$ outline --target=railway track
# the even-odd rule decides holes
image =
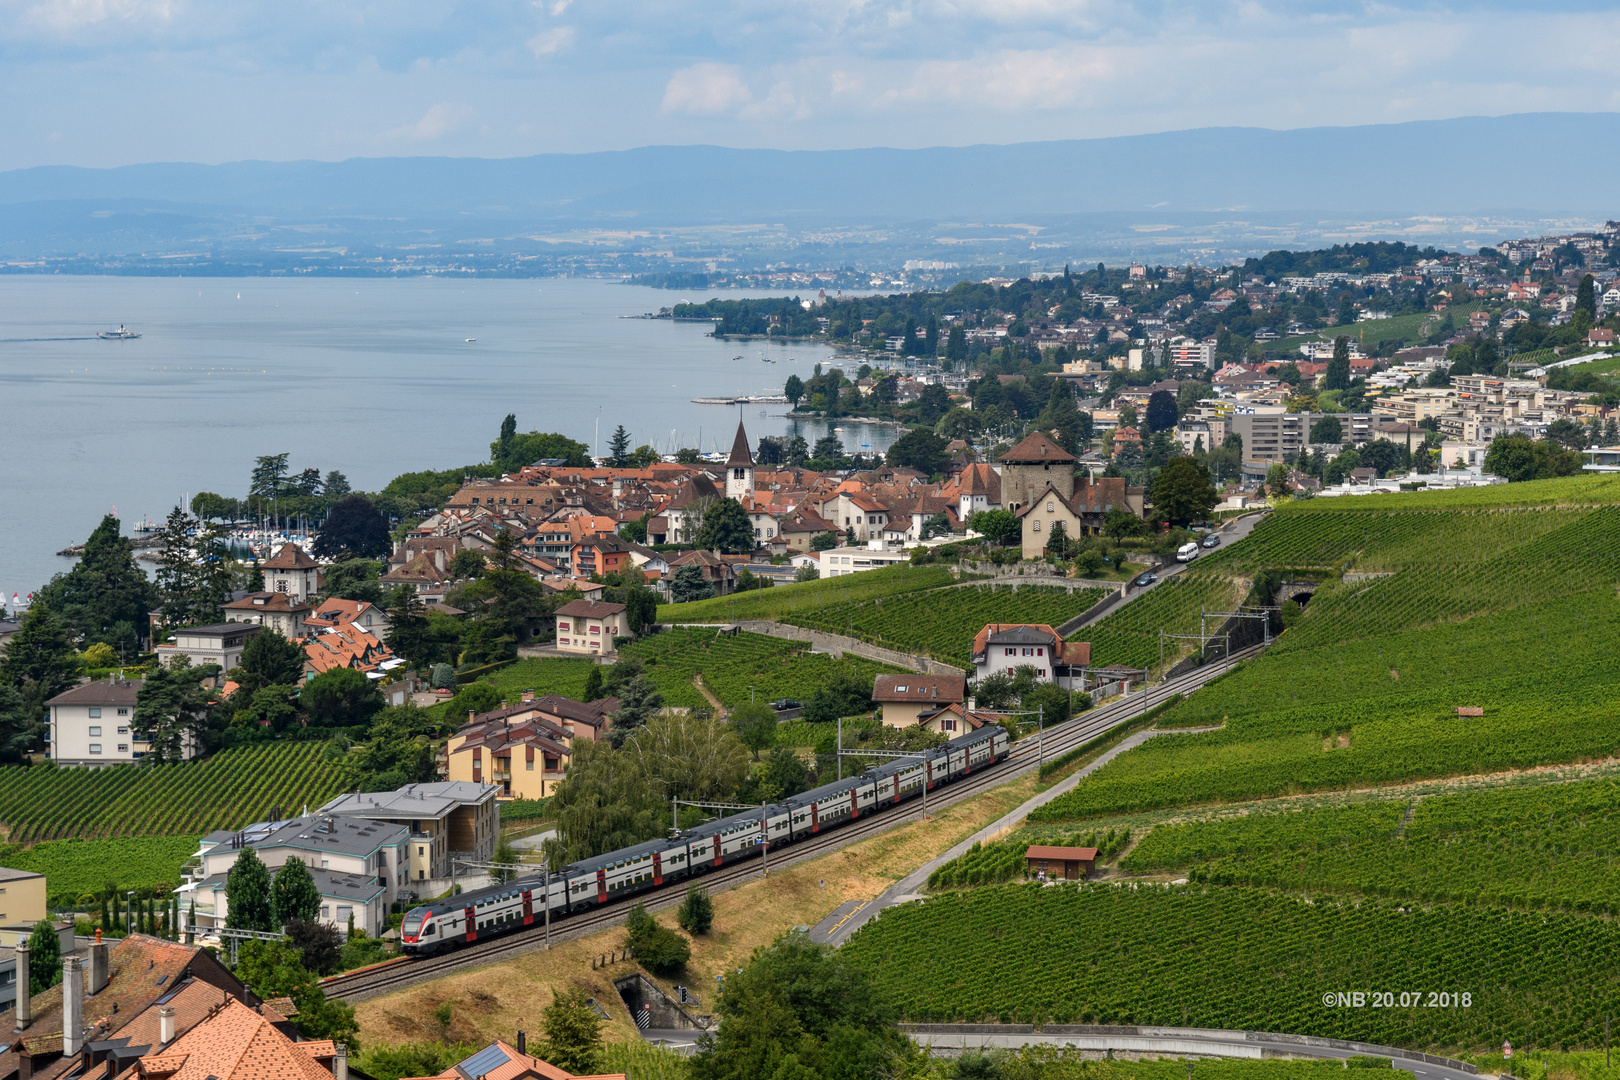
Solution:
[[[1116,701],[1045,732],[1040,739],[1027,735],[1014,745],[1006,760],[930,793],[928,803],[930,814],[1037,769],[1043,756],[1047,761],[1100,736],[1179,694],[1193,690],[1263,650],[1260,644],[1152,687],[1144,694]],[[539,924],[527,930],[481,942],[445,955],[418,959],[400,959],[364,970],[331,977],[321,984],[328,997],[353,1002],[462,969],[500,961],[520,953],[544,947],[546,935]],[[901,807],[855,820],[828,832],[768,852],[769,866],[779,869],[834,851],[888,829],[918,820],[924,815],[921,799]],[[553,942],[570,941],[622,923],[629,905],[616,903],[554,921],[549,935]],[[721,891],[762,876],[761,860],[749,858],[698,877],[712,891]],[[638,898],[650,912],[676,906],[683,900],[688,880],[640,893]]]

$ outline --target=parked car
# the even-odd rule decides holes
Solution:
[[[1213,533],[1203,538],[1201,542],[1201,547],[1205,549],[1213,549],[1219,546],[1221,542],[1220,536]]]
[[[1185,563],[1189,563],[1197,558],[1200,552],[1200,547],[1198,543],[1194,542],[1190,542],[1178,548],[1175,558],[1178,562]]]
[[[1150,572],[1145,572],[1133,581],[1134,587],[1145,587],[1152,584],[1157,580],[1156,575]]]
[[[799,701],[794,699],[780,699],[771,703],[771,708],[776,711],[784,711],[801,708],[803,704]]]

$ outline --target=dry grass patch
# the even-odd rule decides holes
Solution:
[[[715,978],[744,966],[754,951],[796,926],[812,926],[845,900],[873,898],[916,868],[1022,803],[1038,790],[1032,774],[944,809],[926,822],[911,822],[815,859],[784,868],[713,896],[715,919],[712,933],[693,939],[692,957],[683,975],[653,980],[667,991],[677,982],[690,986],[709,1009],[713,1006]],[[604,1035],[612,1042],[637,1039],[635,1026],[613,986],[613,980],[641,969],[631,960],[592,971],[591,958],[624,946],[626,934],[621,926],[576,940],[555,944],[550,951],[537,950],[357,1003],[356,1010],[362,1044],[391,1044],[428,1039],[482,1042],[498,1037],[510,1041],[521,1027],[534,1039],[543,1037],[541,1013],[557,988],[582,987],[610,1012]],[[440,1026],[434,1010],[448,1001],[452,1013],[449,1026]],[[676,926],[673,906],[654,914],[663,925]]]

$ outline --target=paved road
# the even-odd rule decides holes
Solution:
[[[906,1032],[920,1044],[951,1055],[970,1048],[1014,1048],[1032,1044],[1072,1046],[1082,1050],[1102,1051],[1109,1050],[1170,1055],[1202,1055],[1252,1059],[1282,1056],[1303,1056],[1341,1060],[1356,1055],[1390,1056],[1395,1066],[1425,1080],[1474,1080],[1475,1075],[1459,1062],[1422,1055],[1401,1057],[1405,1051],[1371,1044],[1277,1035],[1273,1033],[1181,1028],[1122,1028],[1117,1034],[1093,1027],[1069,1031],[1055,1027],[1037,1033],[1024,1026],[970,1025],[910,1025]]]

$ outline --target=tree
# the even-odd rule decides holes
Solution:
[[[244,647],[238,666],[230,672],[230,676],[249,697],[269,685],[295,685],[302,682],[305,654],[298,644],[269,629],[264,629],[250,638]]]
[[[619,424],[608,439],[608,465],[616,469],[626,469],[630,467],[630,433],[624,429],[624,424]]]
[[[28,937],[29,961],[27,976],[29,981],[31,994],[38,994],[59,982],[62,974],[62,963],[60,951],[60,941],[56,929],[48,918],[37,922]]]
[[[831,531],[816,533],[811,539],[809,547],[812,552],[825,551],[837,547],[839,542],[838,533]]]
[[[487,562],[483,553],[477,549],[464,548],[456,553],[451,561],[449,569],[453,579],[476,579],[482,575],[487,566]]]
[[[644,841],[662,834],[669,821],[669,804],[647,787],[636,757],[619,753],[606,741],[585,740],[576,742],[566,778],[556,787],[550,806],[557,822],[557,836],[545,844],[549,865],[558,866]]]
[[[1155,510],[1166,520],[1175,525],[1183,525],[1204,518],[1220,500],[1219,494],[1215,491],[1208,472],[1202,464],[1190,457],[1175,457],[1155,477],[1152,484],[1152,503]]]
[[[300,698],[311,725],[332,727],[365,725],[384,704],[381,693],[363,672],[350,668],[333,668],[321,673],[303,685]]]
[[[490,444],[491,460],[502,473],[514,473],[529,465],[545,460],[555,460],[571,467],[590,467],[590,447],[559,434],[534,432],[517,435],[513,419],[514,430],[510,437],[506,437],[506,426],[503,422],[503,438]]]
[[[515,414],[510,413],[503,419],[499,432],[498,438],[491,451],[492,460],[498,463],[506,460],[509,454],[512,443],[516,435],[516,419]]]
[[[601,1018],[583,989],[577,987],[555,994],[541,1014],[545,1040],[541,1048],[543,1060],[573,1075],[596,1075],[603,1071],[601,1052]]]
[[[295,919],[286,923],[284,933],[292,945],[298,950],[303,966],[316,975],[326,976],[335,973],[339,967],[343,942],[343,933],[331,924],[312,917],[308,919]]]
[[[785,381],[783,391],[791,407],[796,409],[805,392],[805,385],[798,375],[792,373]]]
[[[29,606],[18,631],[10,640],[4,653],[0,653],[0,683],[15,689],[18,700],[9,739],[32,747],[42,733],[46,714],[45,702],[74,685],[78,674],[77,658],[60,622],[48,606],[36,603]],[[0,737],[5,737],[4,721],[0,719]]]
[[[1320,418],[1313,423],[1310,429],[1308,441],[1313,444],[1339,444],[1343,439],[1341,422],[1337,416],[1328,415]]]
[[[161,612],[165,626],[173,628],[192,624],[195,618],[197,577],[196,560],[192,550],[199,524],[177,505],[171,511],[159,534],[160,546],[156,576],[157,587],[162,599]]]
[[[1349,388],[1351,377],[1348,336],[1340,335],[1335,339],[1333,353],[1324,373],[1322,386],[1326,390],[1345,390]]]
[[[292,856],[275,873],[271,888],[272,921],[276,925],[284,925],[295,920],[302,921],[314,920],[320,912],[320,894],[306,865],[298,857]]]
[[[336,470],[329,470],[322,483],[322,496],[331,499],[339,499],[351,493],[352,488],[345,474]]]
[[[810,942],[806,936],[791,934],[756,952],[748,968],[727,977],[716,1007],[721,1024],[690,1063],[692,1080],[754,1080],[778,1077],[858,1077],[921,1074],[922,1053],[894,1027],[894,1006],[875,989],[868,974],[845,959],[844,954]]]
[[[179,762],[184,759],[188,747],[201,749],[208,732],[212,694],[201,687],[200,680],[218,672],[216,665],[192,668],[184,655],[174,658],[170,665],[157,664],[146,676],[137,692],[131,727],[152,739],[147,760],[154,764]]]
[[[1021,533],[1021,524],[1013,512],[1006,510],[977,511],[969,517],[968,528],[980,534],[993,544],[1004,545],[1017,538]]]
[[[365,791],[393,791],[407,784],[430,782],[436,778],[438,764],[435,739],[440,735],[439,726],[426,711],[409,704],[384,708],[372,720],[365,740],[351,747],[340,763],[345,785]],[[452,719],[459,714],[449,712]]]
[[[753,529],[747,512],[737,500],[723,497],[710,505],[705,512],[696,540],[699,547],[730,554],[738,554],[752,551],[756,545]]]
[[[1283,498],[1290,494],[1289,478],[1289,469],[1281,463],[1274,463],[1268,467],[1264,483],[1264,488],[1273,498]]]
[[[122,649],[131,660],[139,647],[139,629],[148,625],[148,613],[158,604],[158,594],[146,572],[136,563],[131,542],[121,534],[121,525],[117,516],[106,515],[87,539],[81,559],[65,574],[58,575],[34,597],[34,606],[42,605],[55,611],[71,635],[89,642],[103,642]],[[133,633],[126,639],[118,628],[126,625]]]
[[[682,448],[677,451],[675,456],[677,463],[687,465],[697,464],[701,459],[701,452],[695,448]]]
[[[1151,432],[1167,431],[1175,427],[1178,418],[1176,396],[1167,390],[1159,390],[1152,393],[1149,397],[1145,412],[1145,421],[1147,429]]]
[[[601,699],[603,695],[603,681],[602,668],[594,663],[588,673],[583,693],[582,700],[588,703]]]
[[[44,727],[42,709],[29,707],[14,686],[0,682],[0,765],[13,765],[23,763],[31,751],[37,746]]]
[[[1347,449],[1325,464],[1322,476],[1323,482],[1328,485],[1336,485],[1341,483],[1356,469],[1362,467],[1361,455],[1353,449]]]
[[[1596,319],[1596,302],[1595,279],[1593,275],[1587,274],[1582,277],[1577,289],[1575,308],[1576,312],[1585,312],[1590,323]]]
[[[271,878],[268,870],[251,846],[242,850],[226,876],[227,928],[269,933],[277,930],[271,892]]]
[[[286,486],[289,454],[283,453],[276,455],[265,455],[257,457],[251,474],[249,491],[250,501],[259,503],[258,508],[262,512],[267,504],[282,494]]]
[[[340,1002],[328,1000],[315,977],[306,966],[299,951],[290,942],[253,940],[244,943],[240,948],[235,973],[261,1000],[290,996],[296,1008],[296,1022],[300,1034],[309,1039],[329,1039],[347,1046],[351,1054],[359,1052],[358,1026],[355,1020],[353,1007]]]
[[[1565,417],[1560,417],[1547,426],[1545,438],[1569,450],[1578,451],[1585,449],[1589,444],[1588,430],[1581,424]]]
[[[677,912],[677,921],[683,930],[692,935],[707,934],[713,924],[714,914],[713,903],[705,888],[697,882],[692,882],[688,887],[684,899]]]
[[[709,598],[715,595],[714,587],[705,577],[701,568],[693,565],[679,567],[672,579],[670,589],[672,602],[683,603]]]
[[[1498,436],[1491,444],[1484,463],[1485,471],[1514,482],[1572,475],[1580,471],[1582,460],[1580,455],[1545,440],[1533,440],[1520,436]]]
[[[1088,415],[1080,413],[1076,406],[1073,384],[1065,378],[1055,378],[1052,383],[1052,388],[1045,408],[1033,425],[1039,430],[1054,433],[1057,442],[1066,450],[1077,454],[1083,442],[1089,441],[1090,431],[1090,419]]]
[[[519,862],[518,854],[507,837],[502,833],[495,848],[492,861],[496,863],[509,864],[515,864]],[[516,872],[508,870],[495,870],[493,875],[497,883],[504,883],[516,876]]]
[[[760,752],[774,745],[777,735],[777,719],[773,710],[762,702],[748,702],[737,706],[731,713],[730,720],[740,740],[752,753],[755,761],[759,760]]]
[[[1401,465],[1403,458],[1403,447],[1398,446],[1387,438],[1381,438],[1364,444],[1360,449],[1359,454],[1362,467],[1370,467],[1376,470],[1377,476],[1382,478]]]
[[[627,943],[638,962],[656,975],[671,975],[682,969],[690,958],[690,943],[678,934],[658,923],[656,919],[647,913],[643,905],[637,902],[627,915],[626,926],[628,933]]]
[[[890,446],[885,459],[889,466],[914,469],[927,477],[942,472],[948,460],[945,449],[946,441],[927,428],[917,427],[909,430]]]
[[[350,559],[331,565],[325,572],[324,596],[332,598],[381,604],[382,600],[380,578],[383,568],[381,563],[365,559]]]
[[[392,547],[388,523],[372,502],[363,495],[353,494],[342,499],[333,506],[321,528],[312,549],[312,554],[320,558],[331,559],[347,553],[348,557],[375,558],[387,555]]]
[[[638,675],[618,692],[620,707],[611,714],[611,725],[609,736],[615,748],[621,746],[626,738],[643,725],[663,707],[664,699],[654,684],[643,675]]]
[[[811,458],[817,462],[834,463],[844,461],[845,455],[842,442],[837,435],[830,432],[817,440],[812,451]]]

